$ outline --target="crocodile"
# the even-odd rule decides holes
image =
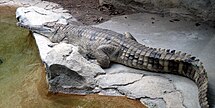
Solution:
[[[104,68],[108,68],[111,62],[119,63],[129,67],[150,71],[156,72],[167,73],[175,74],[187,77],[195,82],[199,90],[199,103],[202,108],[207,108],[209,107],[207,99],[208,81],[207,74],[202,62],[197,58],[186,53],[182,53],[181,51],[177,51],[168,49],[156,48],[152,48],[142,44],[138,43],[136,39],[128,32],[121,34],[107,29],[103,29],[95,27],[90,26],[80,25],[69,23],[65,24],[61,24],[56,21],[44,23],[43,25],[29,25],[25,24],[17,17],[18,20],[17,25],[24,28],[28,29],[32,32],[40,34],[46,37],[54,43],[58,43],[63,41],[71,44],[79,46],[81,52],[87,54],[91,55],[91,57],[96,59],[100,66]]]

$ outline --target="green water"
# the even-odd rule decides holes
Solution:
[[[136,101],[130,100],[123,97],[111,97],[94,95],[80,96],[74,95],[52,94],[48,94],[47,90],[47,86],[45,82],[45,72],[44,67],[40,58],[37,46],[33,37],[27,30],[20,28],[16,26],[15,11],[16,8],[10,7],[4,6],[6,7],[0,7],[0,108],[61,108],[120,108],[118,107],[125,108],[140,108],[144,106]]]

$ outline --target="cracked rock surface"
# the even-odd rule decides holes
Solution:
[[[97,93],[101,95],[123,96],[127,96],[128,98],[141,100],[141,102],[149,107],[158,108],[171,108],[173,107],[182,108],[186,107],[191,108],[200,108],[198,100],[198,90],[196,85],[190,80],[184,77],[173,75],[158,73],[149,72],[140,70],[133,69],[119,64],[114,64],[111,68],[107,69],[103,69],[97,65],[91,62],[86,60],[83,56],[78,53],[78,48],[70,44],[62,43],[58,43],[57,45],[53,45],[48,39],[44,37],[34,33],[35,38],[39,49],[42,60],[46,63],[47,74],[47,78],[49,85],[49,92],[57,92],[73,94],[82,94]],[[68,20],[72,18],[72,16],[68,17],[62,17],[69,14],[59,10],[55,12],[53,10],[55,5],[52,7],[44,9],[35,7],[31,7],[23,8],[17,11],[17,14],[20,14],[28,23],[33,24],[40,19],[43,19],[43,22],[54,21],[58,20],[61,21]],[[107,28],[110,27],[110,21],[96,26],[99,27]],[[123,32],[123,29],[119,30],[118,26],[113,26],[112,30],[119,32]],[[136,19],[130,20],[129,24],[134,23],[134,20],[142,20],[135,16]],[[50,12],[57,13],[58,17],[52,17],[56,14],[48,14]],[[117,20],[114,21],[112,25],[117,24]],[[155,34],[152,33],[151,35],[160,35],[159,33]],[[36,15],[36,17],[31,17],[32,14]],[[137,37],[138,40],[142,39],[141,37]],[[23,10],[24,11],[28,11],[27,15]],[[145,18],[144,14],[141,16]],[[148,42],[150,45],[150,41],[145,41]],[[45,15],[44,12],[48,12]],[[145,37],[150,40],[149,37]],[[53,18],[51,20],[48,18]]]
[[[54,46],[51,51],[47,53],[46,59],[44,60],[47,65],[46,66],[48,79],[49,89],[50,92],[59,92],[71,94],[86,94],[93,93],[92,89],[94,89],[96,85],[96,81],[94,77],[98,74],[104,74],[105,72],[102,68],[95,64],[91,63],[78,53],[78,48],[70,44],[62,43],[59,44]]]
[[[98,75],[100,76],[96,77],[97,83],[101,88],[115,88],[117,87],[129,85],[141,79],[143,75],[139,74],[131,73],[114,73],[116,74],[112,74]]]
[[[119,90],[124,92],[127,96],[135,98],[148,97],[154,98],[163,96],[164,95],[172,92],[176,89],[174,89],[174,85],[173,84],[169,82],[169,80],[159,76],[146,76],[144,77],[140,80],[132,84],[131,84],[124,86],[118,87]],[[138,86],[140,85],[145,85],[143,86]]]

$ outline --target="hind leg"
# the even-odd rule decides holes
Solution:
[[[108,54],[104,52],[110,47],[107,45],[103,45],[101,46],[96,49],[95,56],[97,60],[97,61],[101,67],[106,68],[108,68],[110,64],[110,59],[108,55],[106,55]]]
[[[131,40],[137,41],[129,32],[125,32],[124,35],[126,38],[133,39]]]

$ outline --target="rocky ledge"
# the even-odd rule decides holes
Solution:
[[[47,82],[49,86],[49,91],[55,93],[78,94],[84,95],[87,94],[95,94],[117,96],[127,96],[128,98],[140,100],[140,102],[144,104],[149,107],[158,108],[170,108],[174,107],[181,108],[185,107],[192,108],[200,108],[198,100],[198,89],[194,82],[184,77],[179,76],[175,75],[154,73],[141,70],[134,69],[118,64],[113,64],[109,69],[103,69],[94,62],[88,60],[83,57],[78,51],[78,47],[70,44],[64,43],[52,43],[46,38],[38,34],[32,33],[35,38],[39,49],[41,58],[46,66]],[[46,9],[33,6],[34,7],[22,7],[18,8],[16,14],[19,15],[30,24],[40,25],[45,22],[54,21],[60,21],[62,24],[66,21],[77,21],[63,9],[57,12],[50,9]],[[56,8],[52,8],[53,10]]]

